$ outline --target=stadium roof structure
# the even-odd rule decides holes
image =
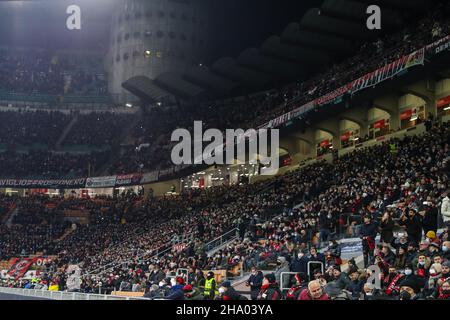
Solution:
[[[177,95],[183,98],[195,98],[200,96],[205,93],[205,89],[191,82],[184,79],[182,74],[176,73],[163,73],[155,79],[155,83],[162,88],[175,95]]]
[[[182,75],[164,74],[156,78],[152,85],[157,86],[171,94],[185,98],[198,97],[202,96],[218,98],[228,97],[237,92],[246,92],[265,89],[293,81],[303,81],[322,71],[334,62],[356,53],[364,42],[374,42],[381,36],[388,33],[399,31],[406,26],[406,20],[411,17],[419,18],[425,14],[430,6],[430,1],[426,0],[323,0],[320,6],[316,8],[310,8],[298,21],[289,23],[281,35],[273,35],[263,42],[259,48],[250,48],[245,50],[236,58],[226,57],[219,59],[209,67],[199,66],[190,68]],[[382,30],[369,30],[366,25],[366,20],[369,16],[366,12],[367,6],[374,4],[382,6]]]
[[[169,99],[174,96],[170,93],[163,89],[161,87],[154,83],[154,81],[144,76],[136,76],[131,78],[122,84],[123,87],[144,101],[157,102]]]

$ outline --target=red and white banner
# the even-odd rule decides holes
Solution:
[[[38,259],[37,257],[33,258],[14,258],[13,262],[10,267],[7,274],[17,280],[18,279],[22,277],[28,270]]]
[[[184,244],[179,244],[173,245],[173,251],[180,252],[187,248],[187,244],[183,243]]]

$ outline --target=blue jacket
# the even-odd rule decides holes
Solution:
[[[178,284],[172,287],[171,288],[168,294],[165,298],[171,300],[184,300],[184,295],[183,286]]]

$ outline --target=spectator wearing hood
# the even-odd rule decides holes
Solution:
[[[282,294],[276,281],[275,275],[273,273],[269,274],[268,274],[264,277],[260,293],[258,295],[258,299],[256,300],[281,300],[282,296]]]

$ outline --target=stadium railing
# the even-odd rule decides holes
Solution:
[[[147,299],[140,297],[125,296],[111,295],[86,293],[74,292],[52,291],[36,289],[26,289],[16,288],[0,287],[0,293],[11,294],[15,295],[31,297],[48,299],[55,300],[147,300]]]

